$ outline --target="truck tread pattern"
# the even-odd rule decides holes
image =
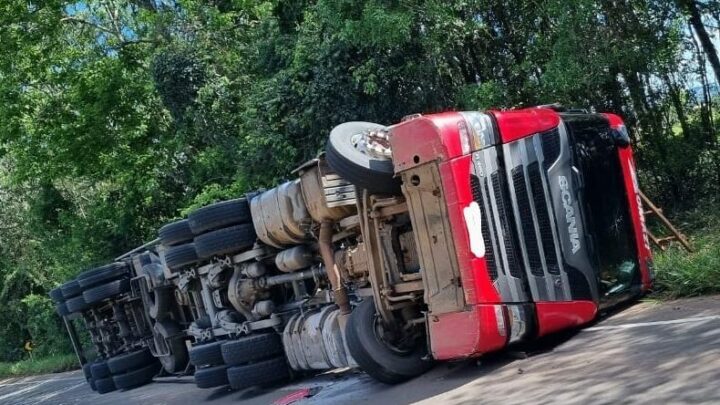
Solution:
[[[152,363],[143,367],[123,373],[115,375],[112,378],[116,387],[120,389],[126,389],[136,387],[151,382],[160,370],[160,364],[154,358]]]
[[[227,369],[227,378],[231,387],[237,390],[243,389],[254,386],[264,385],[281,381],[289,378],[289,369],[284,357],[277,357],[272,359],[241,366],[231,367]]]
[[[224,342],[222,341],[218,341],[195,346],[192,347],[189,352],[189,358],[192,365],[199,366],[204,366],[209,365],[211,366],[224,364],[221,347]]]
[[[235,340],[225,342],[222,346],[222,356],[225,364],[232,366],[240,365],[251,362],[273,357],[283,353],[283,348],[279,333],[264,333],[253,335],[245,336]]]
[[[242,251],[253,246],[256,240],[256,235],[255,230],[252,224],[241,224],[207,233],[199,236],[195,238],[195,246],[197,254],[200,259],[207,259],[219,255],[223,255]]]
[[[174,246],[167,249],[165,253],[165,261],[167,266],[171,271],[176,272],[198,261],[198,257],[194,242],[185,244]]]
[[[129,370],[133,370],[148,364],[155,359],[147,348],[118,355],[107,360],[107,365],[112,375],[124,373]]]
[[[220,365],[218,366],[197,369],[194,375],[196,386],[199,388],[211,388],[221,386],[229,385],[227,372],[228,366],[224,365]]]
[[[65,302],[65,306],[69,314],[70,313],[75,313],[83,311],[87,309],[88,305],[84,299],[82,295],[69,299]]]
[[[76,279],[71,280],[65,283],[60,286],[63,298],[66,300],[73,297],[77,296],[82,293],[82,290]]]
[[[117,389],[112,378],[110,377],[104,377],[106,378],[93,379],[96,390],[99,394],[103,394],[111,392]]]
[[[83,296],[86,302],[91,305],[101,301],[129,291],[130,289],[130,283],[128,279],[120,279],[91,288],[83,292]]]
[[[79,275],[77,281],[81,288],[85,289],[99,285],[104,282],[117,279],[128,274],[130,268],[124,263],[111,263],[111,264],[94,269],[92,273],[87,273]]]
[[[232,225],[249,222],[251,218],[250,208],[247,199],[242,198],[219,202],[200,208],[189,214],[188,219],[189,226],[194,235],[200,235],[206,232],[223,228]]]
[[[181,220],[165,224],[158,232],[161,244],[168,246],[172,246],[192,240],[193,234],[187,220]]]

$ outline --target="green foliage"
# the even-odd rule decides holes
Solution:
[[[690,236],[694,252],[688,253],[679,246],[673,246],[664,252],[656,252],[654,258],[656,269],[656,289],[661,293],[671,297],[688,296],[695,296],[705,294],[720,293],[720,218],[717,214],[717,207],[704,207],[704,209],[695,211],[689,214],[690,219],[686,226],[691,227]]]
[[[64,354],[62,355],[56,355],[33,359],[26,359],[10,363],[4,362],[0,362],[0,378],[16,377],[52,373],[56,373],[78,369],[79,368],[77,357],[73,354]]]
[[[673,3],[653,0],[595,1],[531,1],[467,0],[451,2],[435,0],[380,1],[376,0],[243,0],[158,2],[138,1],[42,1],[5,0],[0,5],[0,304],[10,309],[0,314],[0,359],[18,359],[24,338],[46,341],[60,327],[49,302],[41,298],[48,290],[86,268],[101,263],[154,237],[158,227],[196,207],[272,185],[288,177],[291,169],[322,152],[327,135],[334,126],[353,119],[393,124],[406,115],[455,109],[505,108],[559,102],[569,106],[620,113],[633,134],[643,188],[671,212],[714,201],[720,193],[720,150],[714,112],[719,107],[711,97],[706,49],[699,47],[687,26],[687,14]],[[717,35],[718,1],[707,1],[700,6],[710,34]],[[65,343],[60,338],[38,350],[56,354]]]

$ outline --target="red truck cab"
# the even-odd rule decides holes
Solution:
[[[641,206],[633,156],[626,128],[617,115],[562,112],[547,108],[532,108],[519,110],[479,112],[453,112],[416,116],[389,128],[395,173],[403,179],[403,193],[407,199],[423,272],[430,354],[438,360],[475,356],[502,348],[511,343],[586,324],[604,308],[638,297],[652,286],[652,263]]]

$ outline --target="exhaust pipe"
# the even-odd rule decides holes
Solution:
[[[327,275],[334,293],[335,302],[338,306],[341,314],[345,315],[351,312],[348,295],[346,290],[342,283],[339,270],[335,264],[334,253],[332,247],[333,222],[329,221],[325,221],[320,224],[319,241],[319,248],[322,260],[326,268]]]

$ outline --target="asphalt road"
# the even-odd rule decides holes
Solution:
[[[442,363],[421,377],[397,386],[383,385],[354,370],[340,370],[295,381],[286,385],[262,390],[235,392],[226,389],[202,390],[195,387],[191,377],[173,378],[158,378],[156,382],[130,391],[98,395],[87,386],[80,371],[0,381],[0,404],[151,404],[196,405],[200,403],[223,404],[235,403],[268,404],[302,389],[309,388],[313,395],[298,404],[346,404],[350,403],[395,404],[425,403],[460,404],[480,403],[493,404],[548,403],[579,404],[634,403],[720,403],[720,296],[665,302],[643,302],[621,311],[582,331],[555,337],[528,347],[505,352],[474,361]]]

